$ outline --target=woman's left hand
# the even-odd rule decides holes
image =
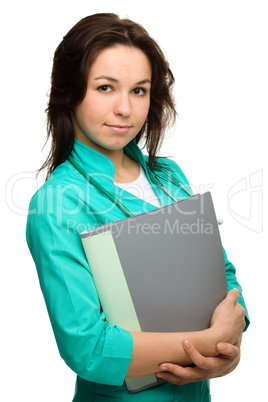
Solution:
[[[240,358],[240,347],[242,335],[239,340],[235,345],[224,343],[218,343],[217,348],[220,354],[216,357],[206,357],[200,354],[191,342],[185,340],[184,347],[186,352],[193,362],[194,366],[182,367],[178,365],[169,363],[160,364],[161,372],[156,373],[156,376],[162,378],[168,382],[177,385],[182,385],[194,382],[198,382],[226,375],[233,371],[238,365]]]

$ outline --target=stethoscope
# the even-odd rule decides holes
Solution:
[[[116,205],[120,208],[122,212],[126,214],[126,216],[131,217],[135,216],[121,203],[121,202],[108,191],[99,183],[92,177],[76,162],[74,158],[70,155],[68,158],[69,161],[77,171],[83,175],[89,183],[95,186],[102,194],[106,196]],[[163,191],[176,202],[179,201],[169,193],[167,189],[165,189],[162,183],[150,169],[148,162],[146,162],[148,173],[152,182],[159,188]],[[157,167],[157,171],[167,174],[173,181],[175,181],[188,196],[192,196],[192,195],[182,183],[175,177],[169,172],[163,168]]]

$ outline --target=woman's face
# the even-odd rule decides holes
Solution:
[[[151,66],[147,57],[140,49],[117,45],[117,46],[105,49],[98,55],[89,72],[87,90],[85,97],[81,103],[75,108],[72,118],[74,128],[75,136],[80,141],[102,153],[106,153],[105,150],[116,150],[121,149],[126,145],[138,134],[145,122],[150,107]]]

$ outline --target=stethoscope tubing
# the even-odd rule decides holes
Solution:
[[[134,215],[115,197],[108,191],[97,181],[86,172],[75,160],[70,154],[68,160],[77,171],[84,176],[89,183],[93,185],[104,195],[108,198],[116,205],[120,208],[123,213],[128,217],[133,217]],[[151,171],[147,164],[148,171],[152,181],[170,197],[176,202],[179,201],[174,197],[166,190],[161,182]],[[192,196],[192,195],[180,182],[180,181],[164,169],[158,167],[158,170],[164,173],[169,175],[187,194],[187,195]]]
[[[106,196],[122,210],[128,217],[132,217],[133,215],[121,202],[110,193],[99,183],[92,177],[76,162],[74,158],[70,155],[68,158],[69,162],[84,176],[89,183],[93,185],[102,193]]]

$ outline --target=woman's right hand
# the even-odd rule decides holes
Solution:
[[[214,332],[219,342],[225,342],[230,343],[234,345],[237,341],[241,335],[244,329],[246,324],[245,319],[245,310],[237,301],[239,296],[239,292],[237,289],[233,289],[228,292],[226,297],[215,309],[211,320],[210,327]]]

